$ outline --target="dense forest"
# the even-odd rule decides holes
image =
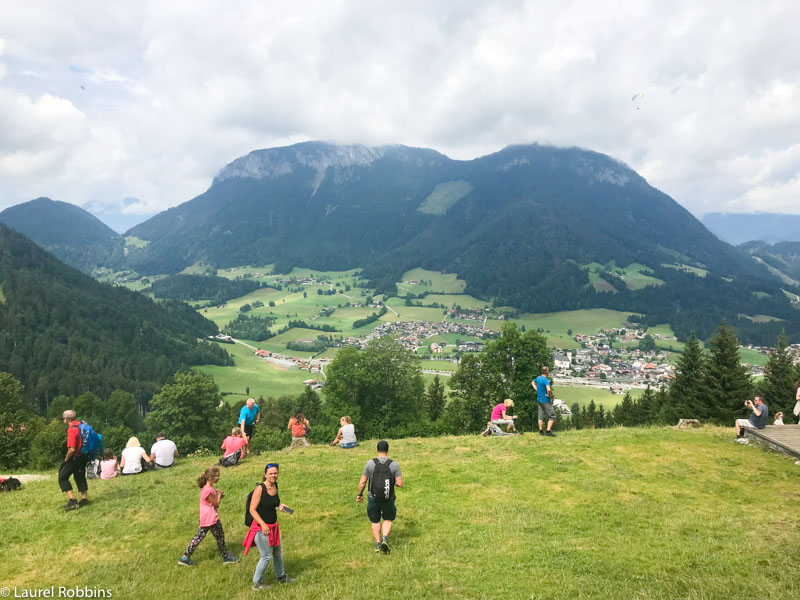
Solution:
[[[231,299],[241,297],[262,287],[258,282],[248,279],[236,279],[232,280],[218,276],[208,275],[180,274],[172,276],[152,282],[151,290],[155,298],[166,298],[186,301],[203,300],[213,305],[223,303]]]
[[[113,390],[125,390],[144,403],[183,365],[202,364],[232,365],[230,357],[216,345],[202,342],[197,339],[217,333],[217,327],[183,302],[173,301],[155,302],[141,294],[103,284],[63,263],[28,239],[6,226],[0,225],[0,371],[8,372],[22,383],[24,401],[35,404],[39,412],[44,413],[52,399],[61,394],[75,396],[90,391],[107,398]]]

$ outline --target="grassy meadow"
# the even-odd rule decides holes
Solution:
[[[582,598],[632,600],[800,598],[796,567],[800,560],[800,469],[789,458],[755,447],[734,445],[730,429],[618,429],[560,433],[556,439],[528,435],[509,438],[453,437],[391,441],[390,454],[402,467],[405,486],[397,491],[398,517],[390,537],[391,555],[375,554],[364,506],[354,502],[358,481],[365,462],[373,456],[374,441],[364,442],[352,451],[320,446],[289,454],[283,452],[249,458],[235,468],[224,470],[217,488],[226,492],[219,511],[229,549],[241,557],[245,495],[259,482],[266,461],[280,462],[280,499],[296,511],[279,517],[285,566],[297,584],[271,588],[263,597],[306,600],[339,598],[568,599]],[[65,514],[55,477],[23,484],[23,490],[3,495],[2,585],[16,591],[62,585],[108,589],[118,599],[252,598],[251,579],[259,555],[255,548],[237,564],[222,566],[210,534],[193,555],[197,568],[180,567],[176,562],[197,529],[199,490],[194,480],[213,459],[181,459],[175,469],[107,481],[90,481],[90,506]],[[264,581],[275,583],[271,570]]]

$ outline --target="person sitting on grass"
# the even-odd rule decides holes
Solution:
[[[745,401],[745,405],[752,413],[748,419],[737,419],[735,423],[735,429],[737,438],[744,437],[744,428],[764,429],[768,421],[769,411],[767,405],[764,404],[762,397],[756,396],[753,402],[749,400]]]
[[[103,459],[100,463],[100,479],[109,479],[117,477],[117,460],[110,448],[105,448],[103,455]]]
[[[499,426],[506,425],[506,430],[508,433],[517,432],[514,421],[518,417],[515,415],[509,415],[507,411],[515,405],[512,399],[506,399],[501,403],[497,404],[493,409],[490,416],[491,423]]]
[[[335,439],[331,444],[332,446],[339,445],[343,449],[349,449],[355,447],[357,443],[354,427],[349,416],[344,416],[340,418],[340,426]]]
[[[120,464],[121,473],[123,476],[144,473],[144,464],[148,465],[152,462],[150,457],[141,445],[137,437],[134,436],[129,439],[121,455]]]
[[[244,452],[244,448],[247,443],[247,439],[241,436],[242,432],[240,427],[234,427],[230,436],[226,437],[221,446],[221,448],[224,452],[223,460],[219,462],[223,466],[235,466],[243,458]]]

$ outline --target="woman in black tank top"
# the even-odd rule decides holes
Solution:
[[[260,527],[254,541],[261,555],[253,577],[253,589],[259,590],[271,587],[261,581],[270,561],[273,562],[275,574],[279,583],[292,583],[296,580],[286,575],[283,564],[280,537],[280,533],[277,522],[277,511],[287,509],[286,505],[280,502],[277,483],[279,467],[277,463],[267,463],[264,474],[264,482],[258,485],[253,492],[249,508],[249,512],[253,519],[253,527]]]

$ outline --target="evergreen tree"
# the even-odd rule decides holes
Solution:
[[[445,391],[444,386],[441,382],[438,373],[428,387],[426,393],[426,407],[430,421],[437,421],[441,415],[445,404]]]
[[[796,379],[796,375],[791,354],[788,349],[788,338],[783,330],[777,340],[776,350],[770,355],[764,370],[765,374],[763,389],[764,402],[768,405],[771,416],[779,411],[783,412],[785,421],[789,421],[795,402],[795,392],[794,383]]]
[[[676,369],[676,375],[670,386],[668,399],[669,405],[661,415],[665,417],[670,416],[669,421],[682,418],[690,418],[705,419],[709,418],[711,411],[707,401],[707,395],[704,389],[706,381],[705,374],[705,361],[703,349],[693,330],[686,343],[682,354],[678,361]]]
[[[613,410],[612,413],[613,420],[616,425],[625,426],[631,426],[633,423],[633,401],[630,392],[626,392],[622,400],[616,406]]]
[[[718,331],[710,340],[710,355],[706,375],[708,418],[722,424],[730,424],[737,418],[743,415],[744,400],[751,399],[753,390],[750,376],[740,360],[739,345],[735,332],[724,320],[720,325]]]

